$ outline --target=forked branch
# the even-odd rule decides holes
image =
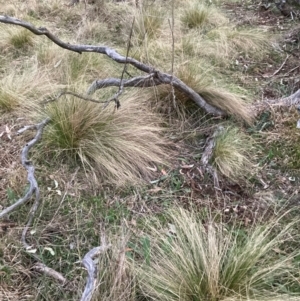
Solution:
[[[111,59],[121,64],[129,64],[139,70],[152,75],[153,81],[152,80],[153,85],[162,84],[166,84],[173,85],[173,87],[184,93],[200,107],[209,114],[220,116],[226,115],[225,112],[207,103],[198,93],[188,86],[178,78],[173,75],[161,72],[153,67],[143,63],[133,58],[121,55],[116,50],[106,46],[84,45],[75,45],[64,42],[51,33],[47,28],[43,27],[38,28],[28,22],[12,17],[4,15],[0,15],[0,22],[3,23],[17,25],[26,28],[36,35],[44,35],[60,47],[80,54],[84,52],[93,52],[107,55]]]

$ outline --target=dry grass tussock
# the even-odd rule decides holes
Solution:
[[[215,146],[212,160],[212,164],[217,168],[219,172],[234,181],[239,182],[245,180],[250,176],[257,173],[257,167],[255,164],[255,145],[253,139],[237,128],[235,127],[227,127],[221,131],[216,138]]]
[[[22,70],[9,70],[0,80],[0,111],[4,112],[8,112],[17,110],[23,114],[30,111],[34,111],[38,105],[38,102],[48,95],[55,91],[55,85],[49,81],[49,79],[43,71],[36,68],[36,66],[25,68]]]
[[[219,86],[219,74],[203,60],[196,61],[191,61],[180,65],[176,68],[175,73],[183,82],[193,89],[209,103],[219,108],[238,119],[251,123],[253,118],[253,115],[247,103],[240,94],[229,91]],[[197,106],[184,94],[176,90],[173,95],[172,90],[169,86],[159,86],[154,90],[155,94],[150,97],[150,102],[155,110],[183,121],[187,119],[188,116],[194,115],[197,111],[201,112]]]
[[[143,292],[153,300],[170,301],[209,300],[213,301],[222,300],[239,301],[243,300],[252,301],[290,300],[289,297],[294,298],[283,287],[274,289],[272,280],[287,276],[286,282],[293,281],[288,275],[295,268],[289,263],[300,251],[290,254],[285,254],[281,257],[270,256],[275,249],[289,240],[287,235],[295,223],[293,222],[285,226],[277,235],[273,235],[273,229],[279,220],[272,221],[267,225],[250,229],[242,235],[243,230],[237,226],[231,229],[226,229],[224,225],[218,224],[212,220],[203,224],[194,212],[188,212],[182,209],[176,209],[169,212],[170,223],[168,229],[158,222],[157,227],[149,226],[150,239],[155,242],[152,246],[150,264],[142,266],[138,271],[138,277]]]
[[[195,28],[208,30],[215,27],[227,24],[229,21],[221,11],[221,10],[213,5],[208,5],[201,1],[189,0],[186,4],[182,9],[181,16],[181,20],[184,26],[190,29]]]
[[[163,129],[158,125],[162,122],[156,115],[141,107],[139,100],[139,96],[135,94],[121,100],[122,106],[119,110],[115,111],[110,107],[103,109],[102,105],[97,104],[70,97],[63,98],[49,105],[46,109],[45,113],[51,117],[52,121],[45,132],[43,142],[44,147],[54,152],[59,156],[73,160],[79,159],[85,168],[93,172],[99,177],[99,180],[118,185],[122,185],[128,182],[140,182],[144,179],[148,179],[151,173],[149,168],[152,163],[158,164],[162,164],[166,163],[170,153],[167,146],[168,142],[162,137]]]
[[[0,27],[0,49],[1,53],[8,55],[12,55],[15,57],[22,55],[28,55],[33,48],[36,43],[36,37],[29,31],[25,29],[19,27],[9,26],[1,24]]]

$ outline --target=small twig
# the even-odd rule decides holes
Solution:
[[[105,252],[107,249],[111,247],[111,245],[106,243],[105,237],[103,235],[101,238],[101,246],[96,247],[89,251],[84,257],[82,261],[82,263],[87,270],[88,272],[87,282],[84,291],[80,300],[83,301],[90,301],[93,295],[98,274],[97,271],[96,266],[93,260],[96,256],[100,254]]]
[[[174,9],[174,0],[172,2],[172,23],[168,20],[171,32],[172,40],[172,53],[171,70],[171,74],[173,78],[174,73],[174,69],[175,51],[175,46],[174,29],[175,24]],[[171,88],[173,103],[173,107],[176,108],[176,99],[175,90],[173,85],[173,81],[171,81]]]
[[[131,42],[133,32],[133,28],[135,20],[135,18],[133,18],[131,29],[128,41],[127,46],[126,54],[124,67],[122,71],[118,92],[110,99],[108,100],[104,106],[104,108],[108,105],[110,101],[114,100],[116,105],[117,110],[120,106],[120,103],[118,98],[123,92],[123,84],[124,74],[126,73],[127,67],[127,62],[129,54]]]
[[[90,98],[73,92],[67,91],[61,91],[56,97],[49,99],[46,100],[41,103],[44,104],[45,104],[56,101],[57,100],[61,97],[65,95],[71,95],[86,101],[88,101],[96,103],[105,103],[108,101],[101,101]]]
[[[269,75],[263,75],[264,78],[271,78],[273,77],[280,72],[283,67],[286,63],[289,57],[290,57],[288,54],[286,58],[284,61],[281,65],[273,74]]]
[[[279,73],[287,61],[290,56],[291,55],[287,55],[286,59],[284,61],[280,67],[278,67],[280,68],[276,70],[272,75],[272,77]]]
[[[292,72],[296,70],[300,67],[300,65],[297,66],[293,68],[283,75],[283,77],[287,76]]]

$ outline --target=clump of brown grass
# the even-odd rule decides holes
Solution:
[[[95,294],[95,298],[100,298],[104,301],[109,301],[113,300],[118,301],[136,301],[136,287],[133,273],[132,268],[128,262],[128,259],[126,255],[126,247],[129,239],[128,235],[122,233],[118,233],[119,235],[113,239],[111,248],[104,254],[100,255],[99,261],[99,265],[98,282],[97,288]]]
[[[62,158],[71,160],[74,162],[79,159],[86,169],[93,171],[94,175],[98,176],[100,181],[104,181],[118,185],[122,185],[128,182],[132,183],[141,181],[147,179],[150,175],[149,164],[153,163],[160,164],[166,163],[169,153],[167,149],[168,142],[161,136],[163,130],[159,125],[161,121],[155,114],[151,113],[142,107],[138,100],[139,96],[133,95],[122,101],[122,107],[116,111],[110,107],[103,109],[102,105],[67,97],[49,105],[46,110],[46,114],[50,116],[51,122],[46,131],[44,136],[43,143],[45,147],[53,151]]]
[[[218,170],[221,173],[230,179],[236,182],[242,182],[248,178],[252,174],[254,174],[257,169],[254,162],[255,152],[255,147],[253,139],[247,135],[239,129],[235,127],[227,127],[221,131],[216,138],[214,151],[213,154],[212,163]]]
[[[181,65],[176,69],[175,73],[183,82],[194,90],[210,104],[241,120],[251,123],[253,118],[252,113],[246,102],[239,94],[231,92],[219,86],[218,80],[218,76],[212,67],[207,66],[203,59],[196,62],[189,62]],[[157,98],[152,101],[156,110],[170,116],[171,115],[182,120],[195,113],[200,110],[190,98],[181,92],[177,91],[173,95],[171,87],[167,86],[162,86],[157,88]]]
[[[273,232],[279,220],[270,221],[268,225],[255,227],[246,231],[237,226],[230,229],[223,225],[215,222],[211,219],[204,224],[196,213],[179,208],[168,211],[168,229],[159,221],[154,227],[152,222],[148,233],[151,244],[151,257],[148,263],[139,268],[137,273],[143,293],[152,300],[171,301],[185,300],[190,301],[207,300],[216,301],[221,300],[239,301],[243,300],[254,301],[262,300],[269,301],[290,299],[295,300],[300,297],[289,293],[285,286],[290,281],[296,281],[288,276],[290,271],[295,271],[295,267],[292,266],[291,262],[299,252],[286,253],[279,257],[275,255],[273,249],[289,241],[288,234],[296,222],[291,222],[283,227],[275,236]],[[272,280],[281,277],[286,280],[280,289],[274,288]]]
[[[203,2],[199,1],[190,0],[184,8],[181,17],[182,22],[187,28],[191,29],[195,28],[204,29],[213,28],[228,23],[228,19],[221,13],[219,9],[212,5],[207,5]]]
[[[35,68],[29,68],[22,70],[15,70],[8,73],[4,75],[0,82],[0,110],[7,112],[12,111],[18,108],[28,109],[32,110],[37,104],[40,96],[45,97],[55,89],[55,85],[52,85],[48,80],[44,73],[39,71]]]
[[[133,28],[133,38],[138,42],[136,43],[140,44],[146,39],[153,39],[157,37],[159,35],[164,19],[160,10],[159,9],[152,6],[145,9],[137,10],[137,12],[135,16],[135,20]]]
[[[9,55],[12,54],[15,56],[25,54],[27,54],[30,49],[32,49],[35,43],[35,38],[34,36],[29,30],[20,28],[21,27],[16,27],[5,25],[0,25],[1,38],[0,41],[0,48],[2,52]]]

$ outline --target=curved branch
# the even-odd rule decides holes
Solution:
[[[50,122],[50,118],[47,118],[37,125],[27,126],[17,132],[20,134],[27,130],[36,128],[37,132],[34,138],[30,142],[26,144],[22,151],[21,157],[21,161],[28,174],[27,179],[30,185],[28,192],[21,198],[13,204],[0,212],[0,218],[2,218],[24,203],[31,198],[31,196],[35,193],[37,202],[40,197],[38,185],[34,175],[35,169],[30,160],[28,160],[28,154],[31,148],[40,141],[43,131],[44,127]]]
[[[17,25],[25,28],[29,30],[36,35],[44,35],[56,44],[61,47],[68,50],[79,53],[86,52],[94,52],[104,54],[113,60],[119,63],[124,64],[129,64],[133,66],[139,70],[149,74],[153,74],[153,79],[157,82],[164,84],[168,84],[172,85],[176,88],[184,93],[200,107],[208,113],[213,115],[222,116],[226,115],[225,112],[207,103],[197,92],[192,89],[179,79],[173,75],[161,72],[153,67],[145,64],[133,58],[121,55],[114,49],[105,46],[85,45],[75,45],[63,42],[58,38],[51,33],[47,28],[43,27],[36,28],[35,26],[28,22],[24,21],[8,16],[0,15],[0,22],[3,23]]]
[[[105,252],[105,251],[112,246],[109,243],[108,246],[103,238],[102,242],[102,245],[94,248],[87,253],[84,257],[82,261],[83,265],[84,265],[88,272],[87,282],[84,291],[80,300],[81,301],[90,301],[92,297],[94,291],[97,278],[97,271],[96,266],[93,260],[95,257],[101,253]]]
[[[154,73],[152,73],[147,76],[140,76],[125,80],[123,78],[123,83],[122,83],[124,87],[150,87],[165,84],[173,85],[172,86],[181,91],[189,97],[200,107],[210,114],[220,116],[225,116],[226,114],[225,112],[209,104],[196,92],[179,79],[171,75],[157,71]],[[87,94],[93,94],[96,90],[112,86],[119,86],[121,81],[120,79],[116,78],[106,78],[108,79],[94,81],[87,91]]]

